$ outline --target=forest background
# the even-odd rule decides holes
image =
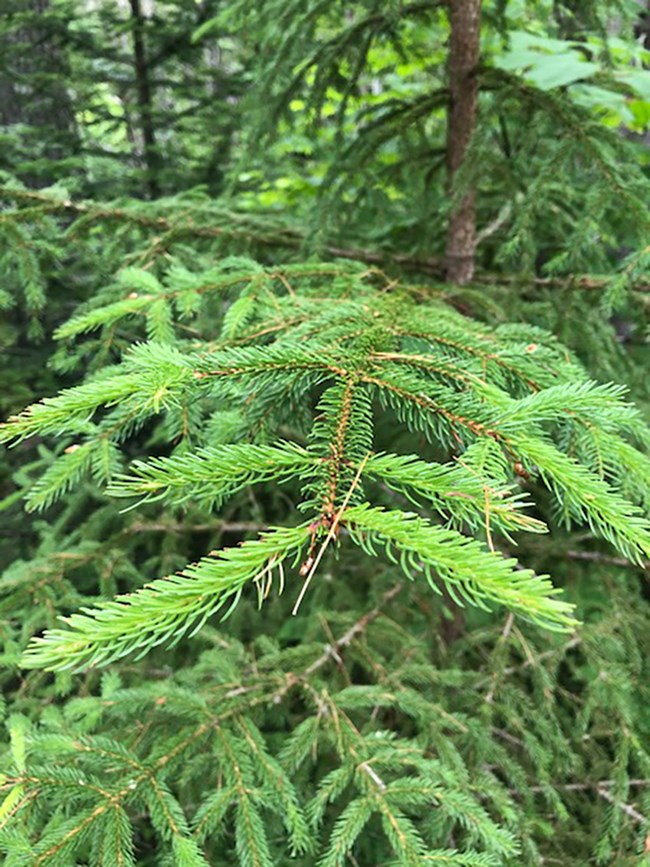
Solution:
[[[0,457],[0,681],[3,693],[0,855],[5,865],[330,866],[650,865],[650,602],[648,313],[650,296],[650,11],[642,1],[368,0],[5,0],[0,11],[0,258],[1,438],[9,444]]]

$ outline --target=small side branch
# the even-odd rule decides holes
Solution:
[[[288,692],[298,683],[303,683],[332,660],[340,663],[341,657],[340,652],[362,634],[372,622],[378,618],[383,612],[384,607],[402,591],[404,584],[400,581],[384,593],[375,607],[361,617],[339,638],[326,646],[322,654],[301,672],[297,674],[291,673],[287,674],[283,685],[273,693],[270,700],[272,704],[279,704]]]
[[[609,803],[615,806],[624,812],[628,816],[640,824],[645,824],[647,820],[641,813],[632,806],[626,803],[618,801],[615,798],[607,788],[600,786],[597,789],[598,794]]]
[[[404,584],[400,582],[396,584],[382,595],[381,599],[375,607],[360,618],[338,639],[332,644],[327,645],[322,655],[315,660],[309,667],[305,669],[301,676],[303,678],[309,677],[325,665],[331,660],[340,656],[339,652],[364,632],[369,625],[381,615],[384,607],[402,591]]]

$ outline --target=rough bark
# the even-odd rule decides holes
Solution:
[[[152,110],[152,91],[146,54],[144,36],[144,19],[141,7],[140,0],[130,0],[130,4],[132,19],[132,27],[135,79],[143,145],[143,154],[147,172],[147,185],[150,197],[155,199],[159,194],[159,156]]]
[[[449,60],[449,81],[450,101],[447,134],[447,163],[449,188],[453,191],[459,170],[463,164],[476,124],[478,97],[478,81],[476,73],[479,59],[481,0],[449,0],[449,11],[451,30]],[[458,284],[470,282],[474,274],[476,233],[475,190],[469,189],[453,205],[449,221],[446,250],[446,274],[449,281]]]

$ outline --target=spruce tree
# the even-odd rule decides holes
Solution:
[[[396,6],[268,3],[259,8],[256,57],[247,57],[244,5],[228,4],[220,17],[204,16],[189,41],[195,46],[223,31],[234,33],[263,93],[252,87],[241,155],[255,164],[257,138],[268,148],[267,179],[272,187],[278,147],[287,153],[307,128],[292,101],[315,113],[313,165],[329,154],[316,217],[306,222],[307,193],[291,218],[265,208],[264,189],[251,190],[236,167],[230,197],[214,201],[199,189],[152,201],[83,199],[57,187],[36,192],[9,178],[0,190],[4,269],[24,295],[21,309],[36,323],[33,286],[45,297],[65,278],[83,300],[56,312],[55,389],[12,415],[0,430],[12,469],[1,506],[20,529],[22,500],[32,523],[8,539],[2,602],[3,682],[9,703],[0,810],[0,847],[7,865],[373,865],[644,864],[650,791],[647,566],[650,555],[648,430],[622,379],[642,406],[644,387],[635,354],[641,312],[647,307],[647,249],[615,250],[644,237],[646,180],[638,149],[600,116],[571,89],[593,74],[601,91],[616,93],[617,67],[603,60],[602,6],[511,12],[502,4],[482,4],[483,36],[472,127],[455,162],[455,136],[436,130],[436,112],[446,110],[455,65],[444,50],[435,71],[446,90],[374,100],[363,87],[373,72],[386,83],[399,55],[420,76],[423,26],[444,44],[449,25],[478,4]],[[392,174],[384,143],[397,140],[400,160],[410,160],[421,117],[427,156],[439,136],[445,215],[405,246],[391,186],[412,193],[420,180]],[[366,220],[372,195],[389,204],[376,250]],[[517,138],[508,173],[493,151],[494,129]],[[549,45],[564,61],[565,82],[547,84]],[[532,33],[543,24],[544,36],[523,46],[512,31]],[[500,165],[501,183],[476,170]],[[456,72],[467,77],[474,43]],[[369,122],[352,129],[348,112]],[[344,212],[351,193],[360,213]],[[374,191],[359,181],[383,177]],[[291,134],[282,112],[296,113]],[[519,256],[521,271],[502,270]]]

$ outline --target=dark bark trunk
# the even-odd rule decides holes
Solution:
[[[447,132],[447,161],[449,187],[452,192],[465,156],[476,125],[478,97],[477,70],[480,46],[480,0],[449,0],[449,12],[451,29],[449,63],[449,81],[450,101]],[[474,274],[476,229],[475,190],[469,189],[453,205],[449,221],[446,250],[446,274],[449,281],[458,284],[470,282]]]
[[[134,67],[143,146],[143,154],[147,172],[147,188],[151,198],[155,198],[160,194],[159,181],[159,172],[160,162],[152,111],[152,91],[147,62],[144,38],[144,19],[141,8],[140,0],[130,0],[132,19],[132,27],[134,58]]]

